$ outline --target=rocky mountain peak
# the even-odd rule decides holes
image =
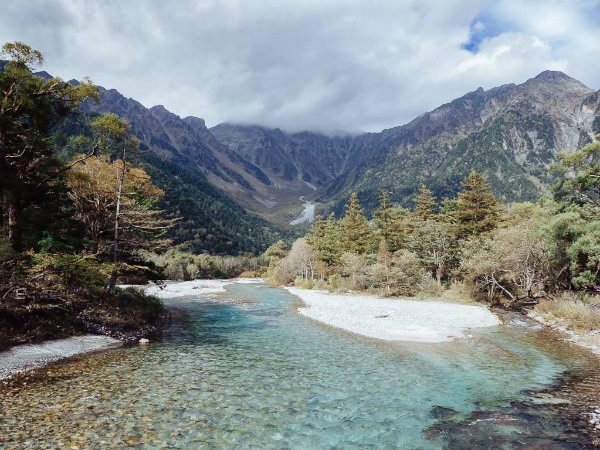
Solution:
[[[194,128],[199,129],[206,129],[206,125],[204,119],[193,116],[188,116],[183,119],[183,121]]]
[[[179,116],[173,113],[168,110],[162,105],[156,105],[152,107],[149,110],[153,116],[158,117],[177,117],[179,120]]]
[[[584,84],[560,71],[553,71],[547,70],[528,80],[524,84],[524,86],[547,86],[553,89],[575,91],[585,94],[589,94],[593,92],[593,90],[584,85]]]
[[[547,70],[540,73],[532,79],[534,80],[551,82],[572,81],[577,81],[560,71]]]

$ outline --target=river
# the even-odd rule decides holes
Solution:
[[[309,201],[305,201],[303,195],[299,199],[304,202],[303,207],[304,208],[300,215],[295,219],[290,222],[290,225],[298,225],[302,223],[309,222],[313,222],[315,218],[315,208],[316,208],[315,204]]]
[[[161,341],[147,346],[126,347],[72,359],[6,383],[0,388],[3,398],[0,408],[0,442],[3,449],[48,448],[118,448],[389,449],[499,449],[528,448],[567,449],[589,448],[588,436],[577,428],[577,414],[588,406],[573,393],[598,362],[588,353],[561,342],[551,332],[515,316],[509,318],[511,324],[477,331],[472,338],[440,344],[392,343],[365,338],[317,324],[295,313],[297,300],[287,292],[255,284],[233,284],[221,295],[188,297],[167,301],[174,320]]]

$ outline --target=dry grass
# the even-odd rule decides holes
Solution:
[[[444,291],[441,295],[441,299],[452,303],[465,304],[474,304],[479,303],[472,297],[473,287],[467,283],[463,281],[456,281],[451,283],[448,289]]]
[[[535,307],[535,312],[541,315],[543,319],[553,324],[566,327],[578,334],[586,334],[600,330],[600,297],[589,295],[574,295],[569,293],[565,293],[555,300],[541,300],[539,304]]]
[[[243,271],[239,276],[238,274],[238,278],[259,278],[263,276],[264,275],[262,272],[258,271],[246,270],[247,271]]]

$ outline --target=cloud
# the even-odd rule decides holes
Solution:
[[[532,0],[527,2],[515,0],[447,0],[442,8],[436,0],[377,1],[351,0],[324,2],[317,0],[181,0],[175,3],[156,0],[103,1],[83,0],[42,0],[34,1],[4,0],[0,26],[0,41],[24,41],[46,54],[46,71],[68,78],[79,78],[86,75],[107,88],[114,88],[148,106],[161,104],[181,116],[192,115],[203,117],[209,126],[225,121],[256,123],[294,131],[304,129],[327,131],[376,131],[405,123],[415,116],[482,86],[488,88],[511,82],[521,82],[546,69],[559,69],[598,89],[600,72],[591,62],[599,53],[599,1],[577,0],[570,2]]]

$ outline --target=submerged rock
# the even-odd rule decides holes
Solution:
[[[438,405],[434,405],[431,409],[430,415],[434,418],[440,420],[449,420],[455,417],[461,413],[451,408]]]

